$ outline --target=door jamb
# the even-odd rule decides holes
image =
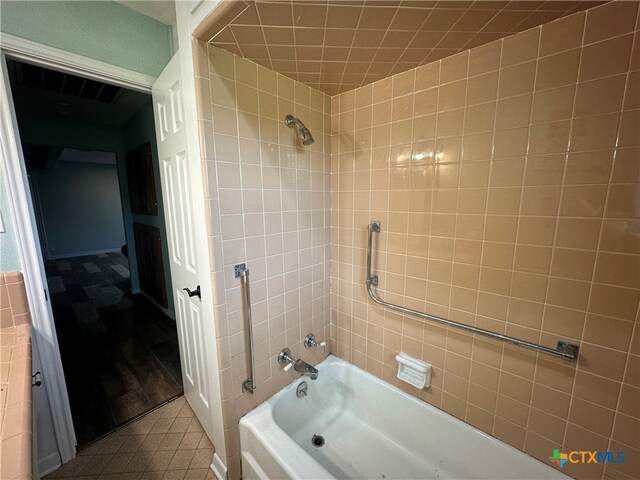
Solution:
[[[12,220],[15,227],[19,252],[34,325],[34,345],[41,357],[43,374],[47,381],[47,390],[59,452],[63,463],[72,459],[76,452],[76,440],[58,344],[48,292],[42,254],[39,250],[39,244],[32,202],[28,192],[28,181],[19,143],[19,132],[15,129],[17,122],[13,109],[13,98],[2,98],[0,104],[0,135],[2,146],[0,153],[4,165]],[[4,63],[7,57],[69,73],[111,83],[123,87],[150,94],[155,78],[96,60],[8,34],[0,33],[0,60]],[[7,67],[3,63],[2,71]]]
[[[7,33],[0,33],[0,47],[7,56],[26,62],[68,73],[80,75],[84,77],[117,85],[129,89],[150,94],[152,86],[156,79],[155,77],[136,72],[87,57],[62,50]]]

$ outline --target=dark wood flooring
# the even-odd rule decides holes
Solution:
[[[175,322],[143,296],[131,294],[127,259],[120,252],[48,261],[45,266],[47,275],[57,333],[77,440],[79,449],[120,426],[183,393],[176,326]]]

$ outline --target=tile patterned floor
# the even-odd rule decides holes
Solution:
[[[82,447],[138,416],[147,412],[170,399],[182,394],[182,383],[176,326],[175,322],[141,295],[131,295],[128,261],[120,252],[47,261],[45,265],[58,337],[78,446]]]
[[[185,399],[182,395],[175,400],[146,415],[79,451],[77,457],[58,470],[46,476],[45,479],[112,480],[202,480],[215,478],[209,467],[215,450]]]

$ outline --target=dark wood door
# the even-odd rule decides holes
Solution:
[[[146,215],[158,216],[158,208],[153,167],[153,160],[151,150],[151,144],[148,142],[130,151],[125,154],[125,161],[130,204],[132,213]]]
[[[134,223],[134,234],[139,277],[141,289],[148,295],[160,304],[166,308],[168,307],[163,258],[162,252],[160,231],[158,227],[151,226],[138,223]]]

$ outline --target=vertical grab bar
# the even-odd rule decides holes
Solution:
[[[249,271],[244,263],[242,264],[235,265],[234,269],[235,277],[241,279],[244,296],[244,304],[247,327],[247,334],[249,341],[249,351],[248,351],[250,367],[250,377],[242,383],[242,391],[253,394],[256,388],[255,381],[255,370],[254,347],[254,343],[252,329],[252,324],[251,305],[249,283]]]

